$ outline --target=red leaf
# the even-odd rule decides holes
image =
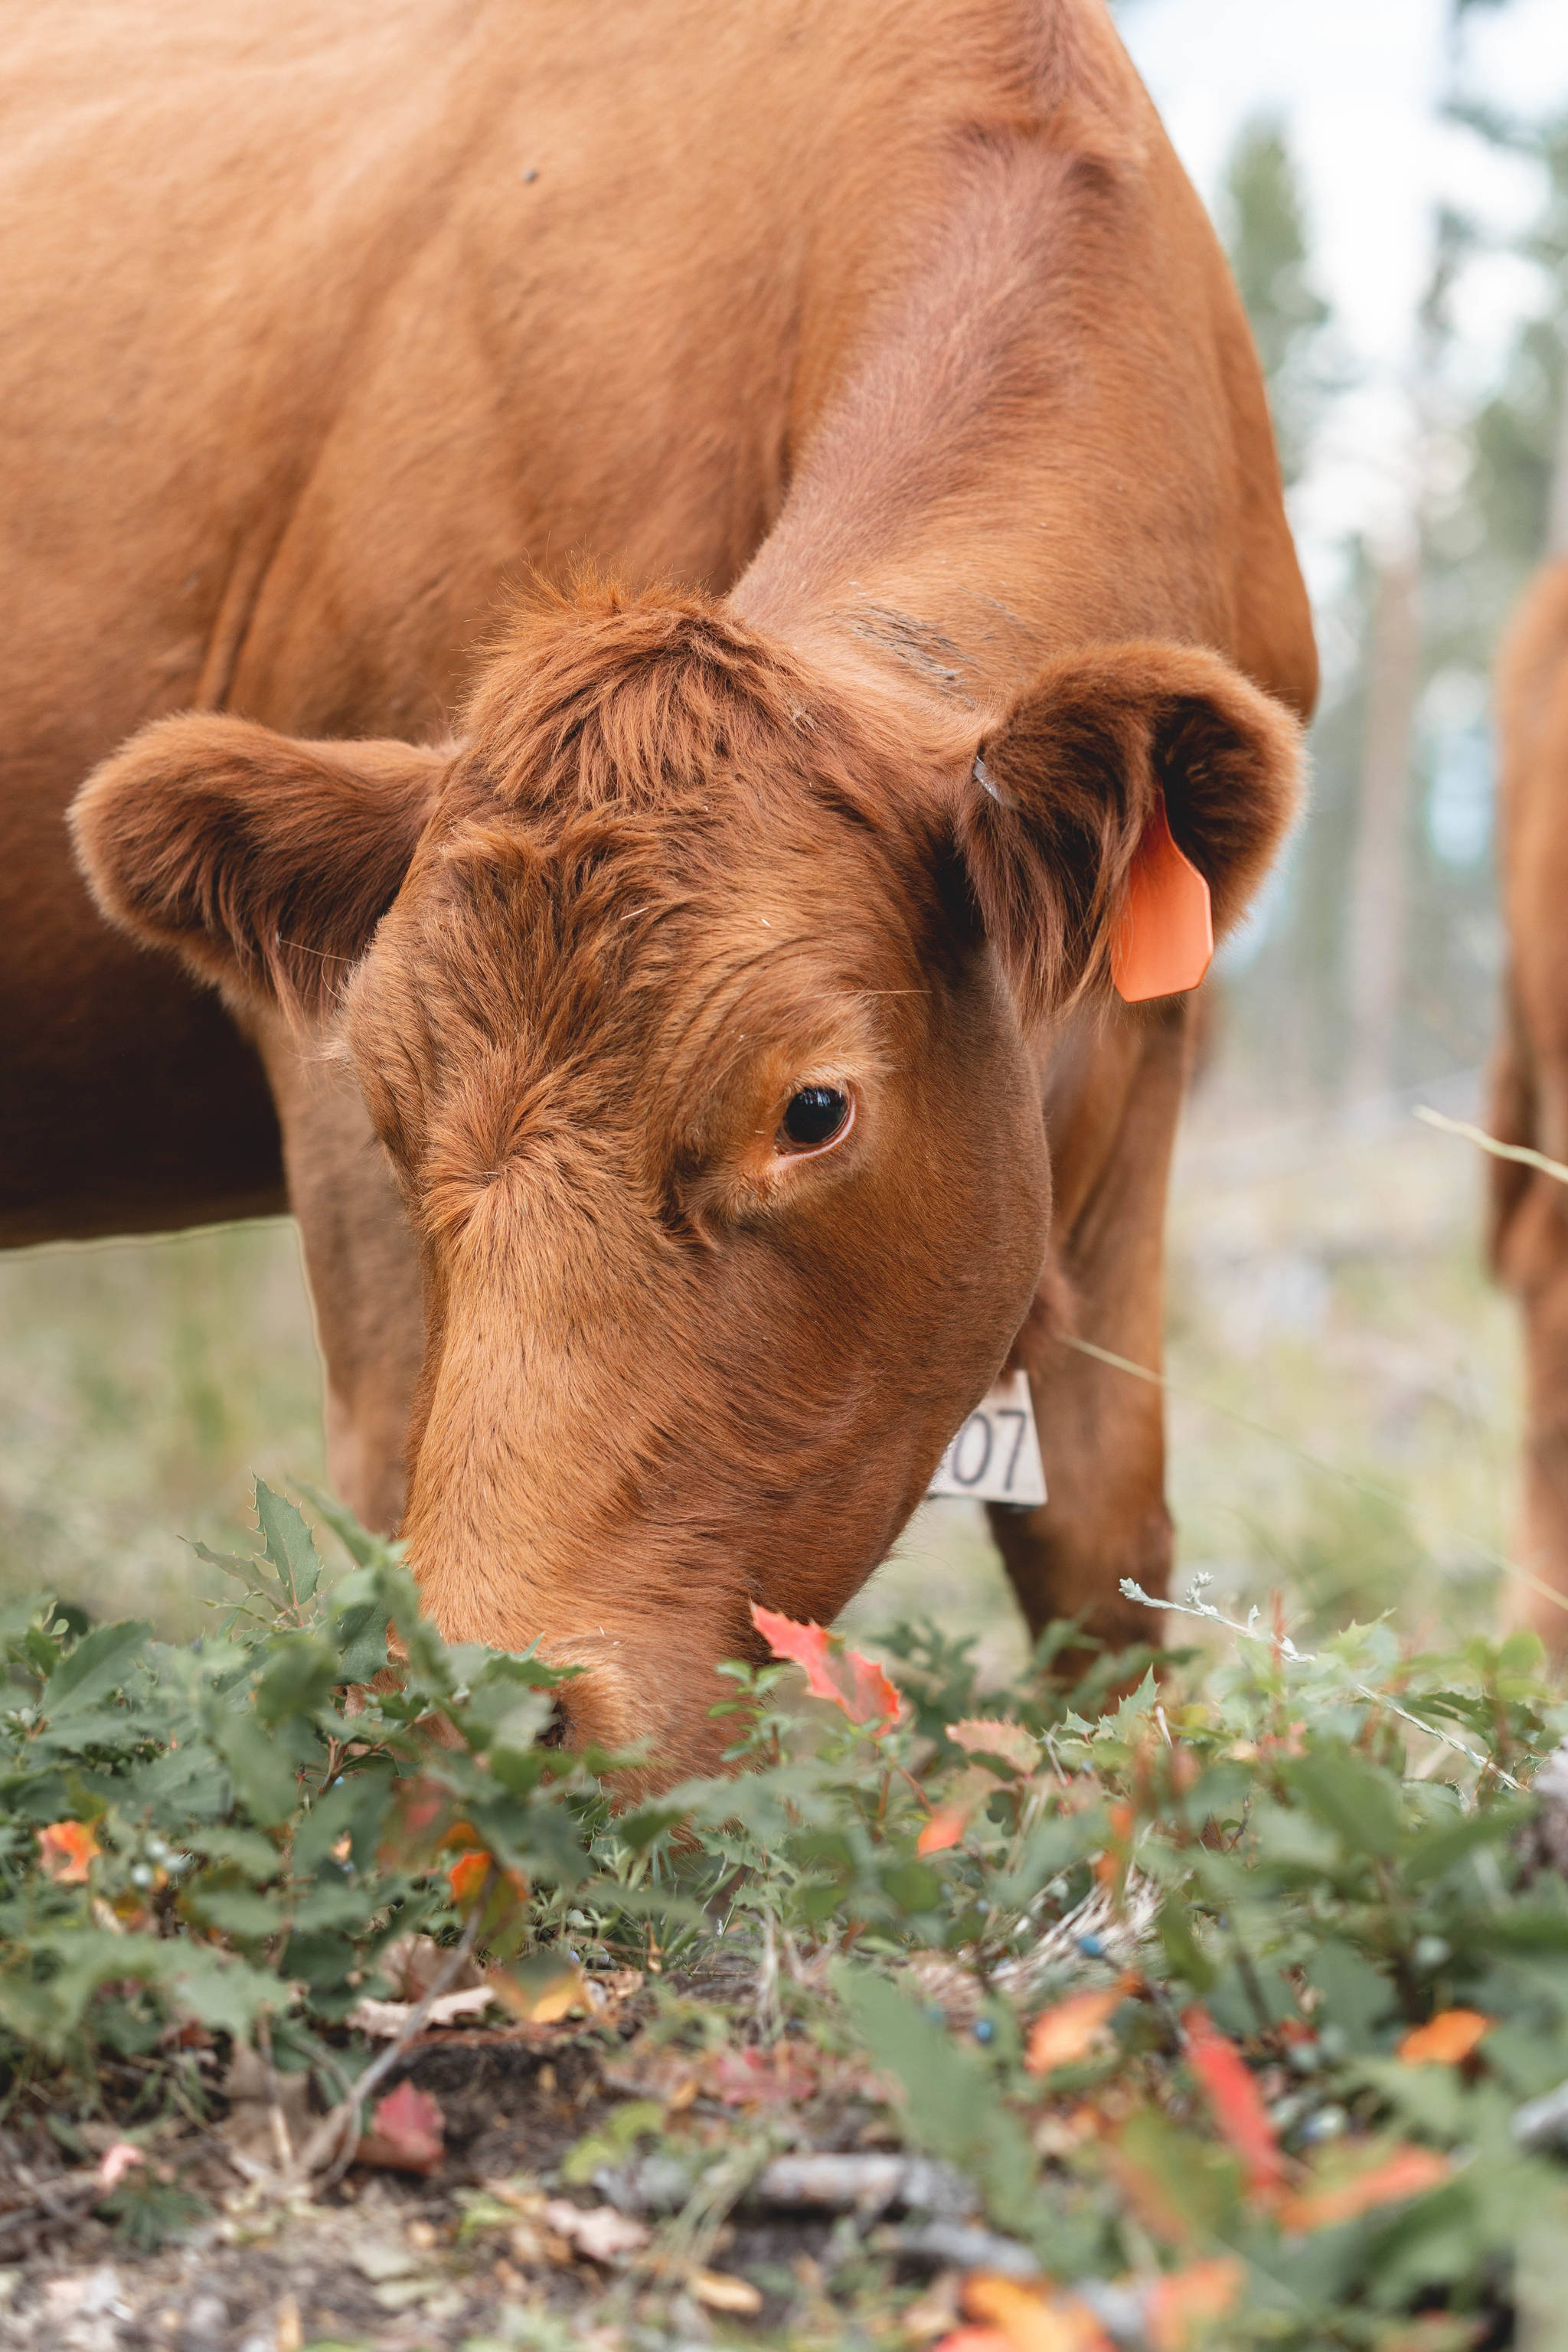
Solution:
[[[1443,2184],[1453,2175],[1453,2160],[1435,2149],[1409,2143],[1346,2178],[1287,2199],[1280,2210],[1280,2219],[1288,2230],[1302,2232],[1336,2225],[1384,2204],[1406,2200]]]
[[[356,2150],[356,2162],[377,2168],[426,2174],[438,2169],[443,2158],[445,2122],[442,2109],[435,2099],[406,2080],[377,2104],[374,2111],[371,2130],[361,2138]]]
[[[899,1692],[880,1665],[854,1651],[838,1651],[829,1632],[815,1622],[803,1623],[752,1603],[751,1612],[755,1627],[768,1643],[774,1657],[797,1664],[805,1670],[811,1694],[838,1706],[855,1723],[879,1726],[897,1719],[901,1702]]]
[[[1183,2017],[1188,2061],[1198,2079],[1221,2133],[1241,2160],[1250,2191],[1264,2195],[1283,2186],[1287,2169],[1258,2086],[1238,2049],[1215,2027],[1203,2008],[1194,2005]]]
[[[40,1864],[46,1875],[60,1885],[87,1884],[90,1862],[99,1856],[100,1849],[92,1827],[71,1820],[45,1826],[39,1832]]]
[[[728,2105],[742,2107],[779,2106],[789,2109],[802,2108],[819,2086],[817,2067],[812,2045],[780,2040],[767,2052],[749,2048],[720,2050],[708,2064],[712,2094]]]
[[[448,1790],[424,1775],[404,1777],[394,1784],[388,1820],[377,1852],[384,1865],[405,1868],[420,1868],[445,1841],[455,1809],[455,1800]],[[470,1832],[463,1843],[479,1843]]]
[[[118,2139],[106,2149],[100,2161],[96,2176],[96,2185],[106,2194],[113,2191],[130,2170],[146,2164],[145,2151],[141,2147]]]
[[[900,1695],[881,1665],[855,1651],[847,1650],[833,1662],[836,1669],[847,1682],[848,1689],[839,1701],[853,1721],[881,1724],[896,1722],[901,1706]]]

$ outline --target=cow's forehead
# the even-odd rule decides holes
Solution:
[[[525,1069],[581,1070],[589,1092],[663,1091],[760,1055],[874,1057],[889,1019],[904,1031],[929,981],[935,893],[928,850],[816,794],[773,795],[732,774],[659,812],[603,808],[542,814],[470,804],[425,858],[423,877],[381,934],[359,993],[359,1041],[375,1058],[413,1056],[440,1094],[474,1087],[516,1088]]]
[[[714,934],[754,925],[761,945],[770,931],[802,944],[816,936],[901,936],[931,895],[935,829],[909,811],[847,805],[841,792],[805,782],[721,772],[657,807],[605,805],[524,811],[471,804],[446,828],[428,872],[430,917],[449,928],[516,936],[543,928],[554,953],[588,949],[615,966],[645,954],[700,953]]]

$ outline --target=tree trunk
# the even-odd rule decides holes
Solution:
[[[1349,918],[1350,1052],[1346,1092],[1352,1101],[1382,1095],[1393,1087],[1406,919],[1407,809],[1419,677],[1419,551],[1416,545],[1376,565],[1367,719]]]
[[[1568,555],[1568,318],[1564,319],[1559,341],[1564,345],[1561,365],[1558,410],[1548,509],[1548,554],[1553,558]]]

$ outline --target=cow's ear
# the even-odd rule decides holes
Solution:
[[[1183,978],[1184,956],[1160,949],[1161,922],[1174,943],[1185,925],[1189,946],[1194,908],[1180,905],[1184,878],[1201,902],[1206,883],[1216,933],[1242,913],[1296,809],[1301,765],[1300,730],[1293,717],[1214,653],[1157,642],[1090,648],[1054,660],[984,739],[958,811],[957,835],[982,919],[1011,976],[1026,1018],[1038,1018],[1069,1001],[1130,944],[1147,978],[1128,994],[1163,993],[1162,969],[1176,986],[1190,986],[1203,964]],[[1142,919],[1145,939],[1130,937]]]
[[[76,797],[69,818],[79,860],[105,918],[143,942],[174,950],[191,971],[238,1001],[268,1002],[297,1016],[326,1011],[401,886],[451,756],[395,741],[294,741],[245,720],[193,715],[155,722],[97,769]]]

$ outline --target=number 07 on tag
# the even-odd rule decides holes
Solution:
[[[967,1498],[1037,1508],[1047,1497],[1037,1432],[1026,1373],[1019,1370],[1003,1376],[968,1417],[947,1447],[927,1490],[930,1498]]]

